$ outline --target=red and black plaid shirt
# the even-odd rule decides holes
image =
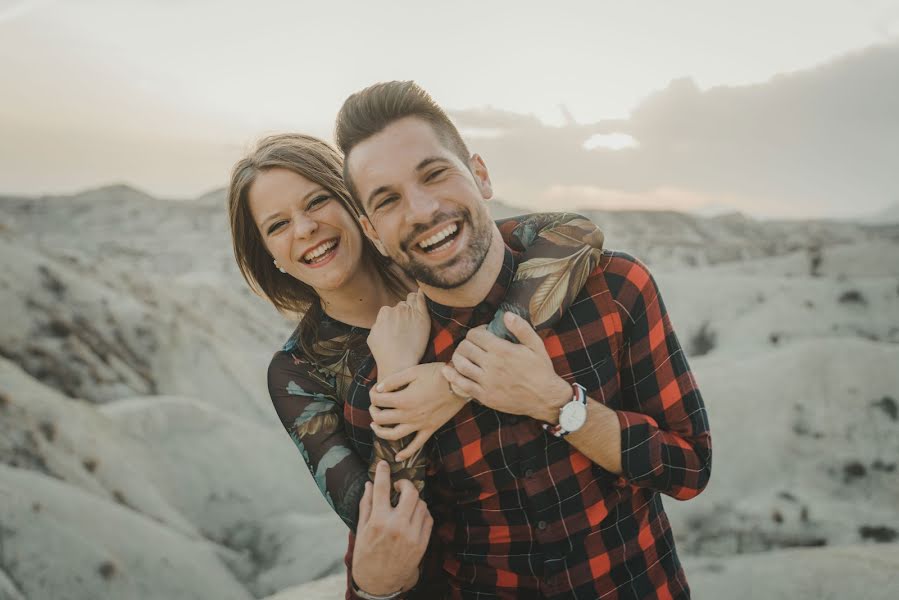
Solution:
[[[557,373],[569,382],[583,384],[589,397],[615,410],[620,422],[623,476],[617,476],[596,465],[566,441],[547,434],[536,420],[498,412],[471,401],[430,439],[433,460],[427,483],[435,529],[421,586],[419,597],[433,599],[442,585],[448,598],[513,598],[650,599],[690,598],[660,493],[683,501],[700,493],[708,482],[711,464],[710,432],[703,402],[655,283],[645,265],[626,253],[606,251],[579,295],[554,328],[540,332]],[[502,300],[516,268],[517,256],[507,248],[501,273],[485,301],[473,308],[459,309],[428,302],[432,315],[432,339],[423,362],[447,361],[469,329],[487,323]],[[344,407],[349,434],[358,442],[371,438],[368,389],[376,380],[375,368],[357,378]],[[347,560],[351,560],[352,538]]]

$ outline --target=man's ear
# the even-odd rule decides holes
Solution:
[[[492,185],[487,167],[483,159],[477,154],[473,154],[469,160],[469,168],[481,193],[483,199],[488,200],[493,197],[493,192]]]
[[[364,234],[373,244],[376,248],[383,256],[388,257],[388,255],[383,244],[379,238],[377,233],[367,216],[361,216],[360,221]]]

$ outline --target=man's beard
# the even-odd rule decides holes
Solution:
[[[470,212],[461,209],[452,214],[443,213],[435,217],[430,224],[416,226],[413,231],[400,245],[407,262],[396,261],[406,274],[422,284],[441,289],[454,289],[467,283],[478,271],[486,258],[492,240],[491,223],[488,219],[476,226]],[[412,240],[417,236],[440,223],[458,219],[462,221],[464,227],[470,228],[470,240],[467,248],[448,262],[438,267],[419,263],[411,250],[413,244]],[[448,271],[455,271],[452,275]]]

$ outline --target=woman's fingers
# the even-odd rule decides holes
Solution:
[[[395,391],[413,382],[419,375],[417,365],[390,375],[379,381],[375,387],[375,392],[382,393],[386,393]]]
[[[449,383],[453,392],[465,398],[478,398],[483,396],[483,389],[475,382],[463,376],[451,365],[447,365],[442,368],[442,373],[444,377]]]
[[[456,354],[453,358],[453,366],[458,373],[475,382],[479,382],[483,373],[483,369],[461,354]]]
[[[409,435],[415,431],[410,425],[404,424],[397,425],[393,427],[386,427],[372,422],[371,427],[372,430],[379,438],[392,441],[401,439]]]
[[[379,425],[384,426],[396,425],[402,423],[410,421],[410,417],[402,409],[383,409],[373,405],[369,409],[373,422]]]
[[[424,445],[431,436],[431,432],[423,430],[419,430],[416,434],[412,441],[404,448],[396,454],[396,459],[402,461],[407,460],[415,455]]]

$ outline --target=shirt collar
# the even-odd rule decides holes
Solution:
[[[474,313],[478,312],[488,314],[492,317],[504,299],[511,284],[518,263],[518,255],[505,244],[503,262],[497,278],[484,300],[474,307],[451,307],[426,299],[431,314],[437,322],[444,324],[450,321],[465,322],[469,321]]]

